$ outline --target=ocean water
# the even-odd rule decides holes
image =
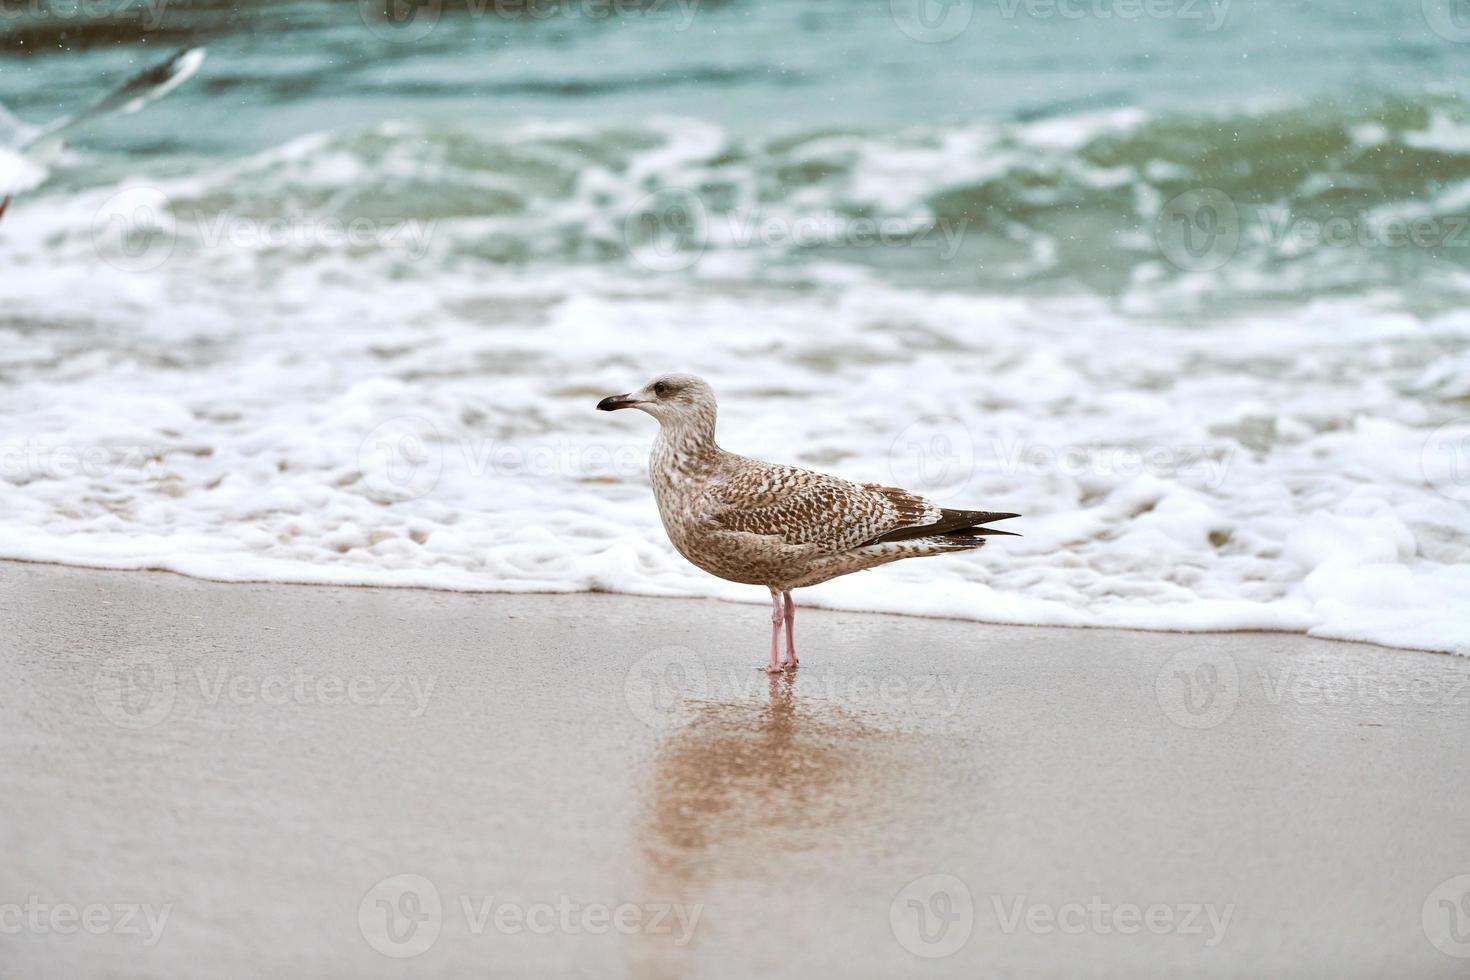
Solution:
[[[767,601],[760,590],[712,580],[670,550],[645,475],[652,419],[594,412],[595,401],[673,369],[706,375],[721,397],[720,442],[731,450],[922,491],[943,503],[1022,512],[1021,533],[969,555],[908,561],[804,591],[810,604],[1006,622],[1178,629],[1271,629],[1470,654],[1470,96],[1470,25],[1447,0],[1360,9],[1351,4],[1180,0],[705,2],[264,3],[248,6],[156,3],[31,7],[0,20],[0,97],[20,120],[43,124],[185,43],[209,46],[200,75],[154,106],[80,131],[57,158],[28,164],[0,232],[0,557],[170,571],[216,579],[377,584],[472,590],[599,590]]]

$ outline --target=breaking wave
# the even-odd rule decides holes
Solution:
[[[0,556],[250,579],[492,590],[593,589],[747,597],[749,591],[701,575],[672,553],[659,528],[643,470],[649,423],[592,411],[596,399],[674,367],[708,375],[723,398],[721,440],[732,449],[923,490],[945,501],[1023,512],[1022,533],[975,556],[907,563],[812,589],[824,605],[1016,622],[1178,629],[1279,629],[1470,654],[1470,522],[1462,440],[1470,438],[1470,319],[1457,309],[1470,237],[1457,222],[1470,207],[1470,111],[1448,96],[1353,107],[1327,103],[1204,116],[1125,109],[1018,121],[876,130],[833,129],[762,138],[689,119],[480,128],[404,122],[306,136],[235,161],[177,155],[142,179],[128,160],[62,156],[44,186],[15,202],[0,231],[10,262],[0,330]]]

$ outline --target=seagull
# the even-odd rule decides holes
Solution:
[[[734,582],[768,587],[772,603],[772,635],[768,674],[796,668],[793,590],[902,559],[979,549],[989,536],[1014,534],[982,526],[1021,515],[945,508],[909,491],[873,483],[856,483],[806,469],[747,458],[724,450],[715,443],[716,401],[710,385],[696,375],[663,374],[636,391],[604,398],[595,407],[606,412],[634,408],[655,417],[661,425],[650,457],[650,477],[661,520],[674,547],[693,564],[715,576]],[[785,624],[787,659],[778,659],[780,631]]]
[[[179,51],[165,61],[135,75],[89,107],[75,114],[59,118],[44,126],[34,126],[21,121],[0,104],[0,217],[4,213],[13,195],[34,188],[43,182],[47,175],[46,165],[61,149],[63,133],[103,116],[111,114],[129,114],[176,88],[196,72],[204,60],[204,47],[195,47]]]

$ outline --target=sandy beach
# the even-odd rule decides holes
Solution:
[[[0,952],[7,977],[405,977],[1201,976],[1464,977],[1470,948],[1454,916],[1470,875],[1470,660],[1272,634],[1201,635],[1046,629],[815,611],[800,614],[804,665],[794,679],[761,675],[766,612],[758,605],[597,595],[470,595],[419,591],[213,584],[170,575],[0,564],[4,745]]]

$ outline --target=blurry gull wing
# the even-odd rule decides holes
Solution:
[[[100,117],[132,113],[169,92],[197,72],[204,59],[205,51],[202,46],[179,51],[165,61],[136,74],[86,109],[39,127],[28,125],[0,105],[0,217],[14,194],[31,189],[43,182],[47,175],[45,165],[61,146],[63,133]]]
[[[162,97],[196,73],[204,61],[205,50],[202,46],[179,51],[166,60],[134,75],[92,105],[72,115],[60,118],[42,128],[31,141],[29,145],[41,145],[56,137],[60,133],[108,115],[122,115],[134,113],[150,102]]]
[[[25,122],[14,115],[0,103],[0,148],[20,149],[34,140],[40,129]]]

